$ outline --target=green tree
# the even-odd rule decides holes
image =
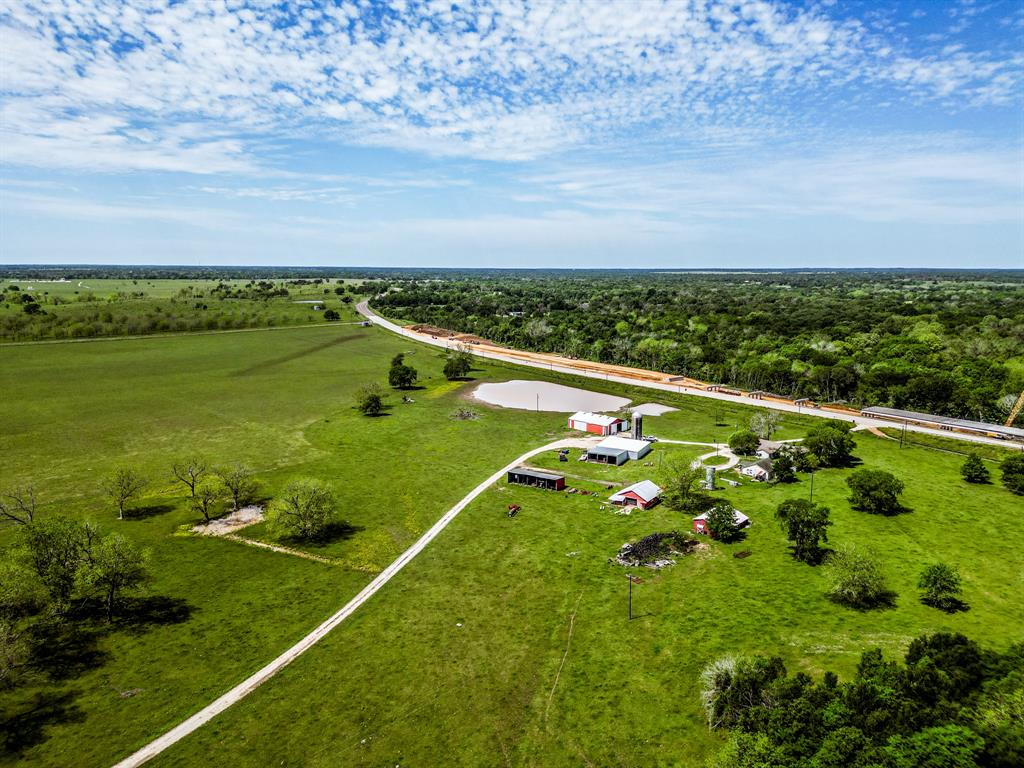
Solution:
[[[191,498],[191,507],[194,513],[201,514],[206,523],[210,522],[226,489],[221,484],[213,482],[204,482],[197,487]]]
[[[984,742],[980,737],[968,728],[958,725],[951,724],[930,728],[907,735],[898,734],[892,737],[883,749],[886,768],[978,768],[977,758],[984,748]]]
[[[797,447],[787,444],[781,448],[772,463],[773,478],[775,483],[791,483],[796,481],[798,468],[798,456],[801,452]]]
[[[324,319],[328,321],[336,321],[340,320],[340,314],[336,310],[332,309],[327,309],[323,315]]]
[[[822,505],[813,503],[805,499],[789,499],[781,503],[776,510],[775,516],[789,541],[793,543],[793,554],[796,559],[807,563],[814,564],[819,563],[822,555],[821,542],[828,542],[827,529],[831,525],[829,509]]]
[[[847,465],[852,457],[852,452],[855,447],[855,441],[850,433],[853,427],[853,423],[829,419],[816,424],[808,431],[804,444],[808,451],[816,457],[820,465],[824,467],[838,467]]]
[[[117,507],[119,520],[123,520],[127,504],[139,495],[146,485],[144,478],[131,468],[121,467],[116,470],[102,482],[102,487],[105,493]]]
[[[969,483],[984,484],[990,482],[990,475],[989,471],[981,459],[977,454],[972,452],[967,457],[962,466],[960,471],[964,480]]]
[[[664,488],[662,497],[668,507],[685,512],[694,512],[706,509],[711,499],[700,490],[700,484],[704,477],[704,470],[700,467],[694,467],[688,464],[678,464],[674,462],[667,462],[661,483]]]
[[[388,375],[388,381],[390,386],[397,389],[408,389],[414,385],[418,377],[416,369],[404,363],[404,354],[400,353],[392,359],[391,366]]]
[[[150,579],[148,567],[149,555],[120,534],[113,534],[100,540],[85,553],[84,562],[78,577],[79,584],[86,590],[96,590],[100,592],[108,621],[113,619],[118,599],[127,591],[137,590]]]
[[[756,433],[750,430],[738,430],[729,437],[728,443],[731,450],[736,453],[742,455],[753,455],[758,449],[760,441]]]
[[[780,414],[776,411],[766,410],[756,413],[750,420],[750,430],[754,432],[759,438],[769,440],[773,434],[777,431],[780,418]]]
[[[312,540],[322,537],[335,520],[336,504],[333,494],[329,488],[319,481],[310,479],[299,479],[289,483],[279,497],[272,502],[270,510],[271,521],[275,528],[285,535],[302,540]]]
[[[926,566],[919,576],[918,586],[922,591],[922,603],[947,611],[953,609],[959,605],[962,591],[960,574],[955,567],[942,563],[937,563]]]
[[[830,555],[827,562],[827,576],[830,582],[828,596],[834,601],[845,606],[860,609],[868,609],[891,604],[892,596],[878,562],[871,556],[852,547],[848,547]]]
[[[1005,487],[1013,493],[1019,495],[1024,495],[1024,453],[1018,453],[1007,458],[1000,464],[1001,472],[1002,482]]]
[[[99,535],[98,527],[90,523],[83,523],[60,516],[53,516],[22,527],[19,531],[19,544],[22,559],[37,575],[59,611],[65,610],[70,603],[77,583],[78,573],[84,554]]]
[[[448,356],[444,369],[444,375],[449,381],[462,379],[467,376],[471,368],[471,355],[462,351],[456,351]]]
[[[172,465],[171,472],[174,478],[183,484],[189,489],[191,498],[196,496],[196,488],[208,470],[208,462],[200,456],[193,456],[175,461]]]
[[[737,538],[740,532],[736,525],[734,516],[735,510],[727,501],[719,501],[710,507],[706,513],[705,523],[709,534],[714,539],[725,542],[730,542]]]
[[[904,483],[890,473],[882,470],[860,469],[851,474],[846,481],[851,491],[850,503],[854,508],[874,514],[893,515],[903,510],[898,498],[904,489]]]
[[[35,517],[36,507],[36,500],[34,487],[30,485],[18,488],[9,489],[0,496],[0,522],[8,521],[22,525],[27,525],[32,523]]]
[[[370,383],[359,388],[356,393],[356,407],[363,415],[370,416],[378,416],[384,412],[384,403],[382,389],[377,383]]]
[[[232,510],[236,511],[253,499],[258,487],[253,470],[247,466],[240,463],[235,464],[217,469],[216,474],[231,500],[232,504]]]

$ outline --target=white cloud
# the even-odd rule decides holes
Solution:
[[[788,117],[775,105],[801,90],[824,91],[833,86],[898,89],[912,96],[961,106],[1018,103],[1024,56],[955,50],[923,56],[861,23],[775,2],[644,2],[623,4],[580,0],[557,2],[410,3],[404,12],[365,5],[289,6],[255,3],[243,8],[205,1],[142,4],[120,0],[12,0],[0,16],[4,162],[101,170],[135,169],[211,173],[251,173],[258,169],[263,137],[296,137],[406,149],[440,155],[522,161],[569,148],[617,140],[653,126],[684,133],[721,128],[760,130],[785,128]]]

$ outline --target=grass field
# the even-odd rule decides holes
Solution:
[[[288,289],[288,296],[238,299],[213,292],[218,285],[226,285],[232,290],[245,290],[249,281],[237,280],[224,281],[169,279],[164,280],[88,279],[46,282],[15,280],[0,282],[0,342],[23,342],[202,331],[210,331],[290,326],[324,322],[322,311],[314,310],[312,302],[321,302],[322,309],[334,309],[344,322],[358,319],[351,301],[345,303],[334,291],[338,284],[352,281],[331,281],[320,284],[293,285],[278,280],[273,285]],[[41,307],[41,313],[29,316],[25,313],[21,292],[6,290],[14,286],[32,297]]]
[[[907,482],[909,514],[884,519],[849,510],[843,471],[818,472],[814,496],[834,508],[833,544],[867,544],[881,554],[899,601],[894,609],[861,615],[827,603],[820,571],[791,561],[770,513],[780,499],[808,492],[807,482],[781,487],[750,485],[719,492],[756,521],[745,541],[688,558],[663,573],[644,572],[634,595],[639,618],[627,622],[624,571],[607,562],[623,542],[654,531],[689,527],[689,519],[662,507],[624,517],[602,509],[598,498],[498,486],[477,500],[420,556],[339,629],[260,690],[160,758],[156,765],[577,765],[699,765],[719,741],[702,726],[693,681],[702,665],[723,652],[779,652],[793,668],[849,670],[867,644],[896,650],[921,631],[951,627],[998,646],[1024,638],[1018,501],[998,486],[968,487],[959,480],[960,457],[858,434],[858,456],[867,465],[891,469]],[[268,332],[7,348],[0,373],[2,485],[33,480],[50,512],[93,518],[153,549],[152,610],[109,628],[98,622],[52,644],[63,651],[39,662],[18,688],[0,693],[2,763],[59,766],[109,765],[202,706],[294,642],[343,603],[480,480],[525,450],[565,434],[561,415],[495,409],[464,399],[473,384],[445,382],[439,353],[373,328],[338,326]],[[208,538],[176,535],[193,517],[166,472],[172,458],[194,451],[221,463],[240,460],[256,467],[268,498],[293,476],[315,476],[332,483],[351,532],[315,549],[340,563],[330,565]],[[680,411],[647,420],[647,431],[672,439],[720,442],[755,410],[588,381],[586,387],[676,405]],[[420,370],[423,387],[378,419],[361,418],[351,407],[352,391],[367,380],[383,380],[388,361],[399,350]],[[542,455],[532,462],[581,476],[570,483],[595,490],[657,474],[666,456],[687,462],[705,449],[659,444],[646,460],[615,469]],[[941,558],[962,568],[970,612],[948,616],[918,604],[913,584],[922,564]],[[140,514],[120,524],[98,493],[99,478],[120,464],[134,465],[153,480]],[[488,363],[472,374],[478,381],[530,377],[577,384],[573,379]],[[786,417],[779,436],[798,436],[807,417]],[[480,419],[452,420],[457,407],[472,407]],[[514,500],[524,510],[511,521],[502,512]],[[246,534],[272,540],[275,533],[260,525]]]

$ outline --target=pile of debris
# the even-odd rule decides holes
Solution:
[[[459,408],[450,415],[451,419],[460,421],[475,420],[479,418],[479,414],[475,411],[465,408]]]
[[[634,543],[624,543],[614,561],[622,566],[635,567],[663,568],[675,564],[674,556],[684,556],[698,547],[700,543],[688,533],[673,532],[653,533]]]

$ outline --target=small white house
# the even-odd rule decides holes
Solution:
[[[771,480],[774,475],[772,468],[772,461],[767,458],[763,458],[756,461],[742,464],[739,470],[741,474],[759,482],[767,482]]]
[[[625,430],[628,426],[626,420],[614,416],[589,412],[577,412],[568,418],[568,428],[600,435],[611,435]]]

